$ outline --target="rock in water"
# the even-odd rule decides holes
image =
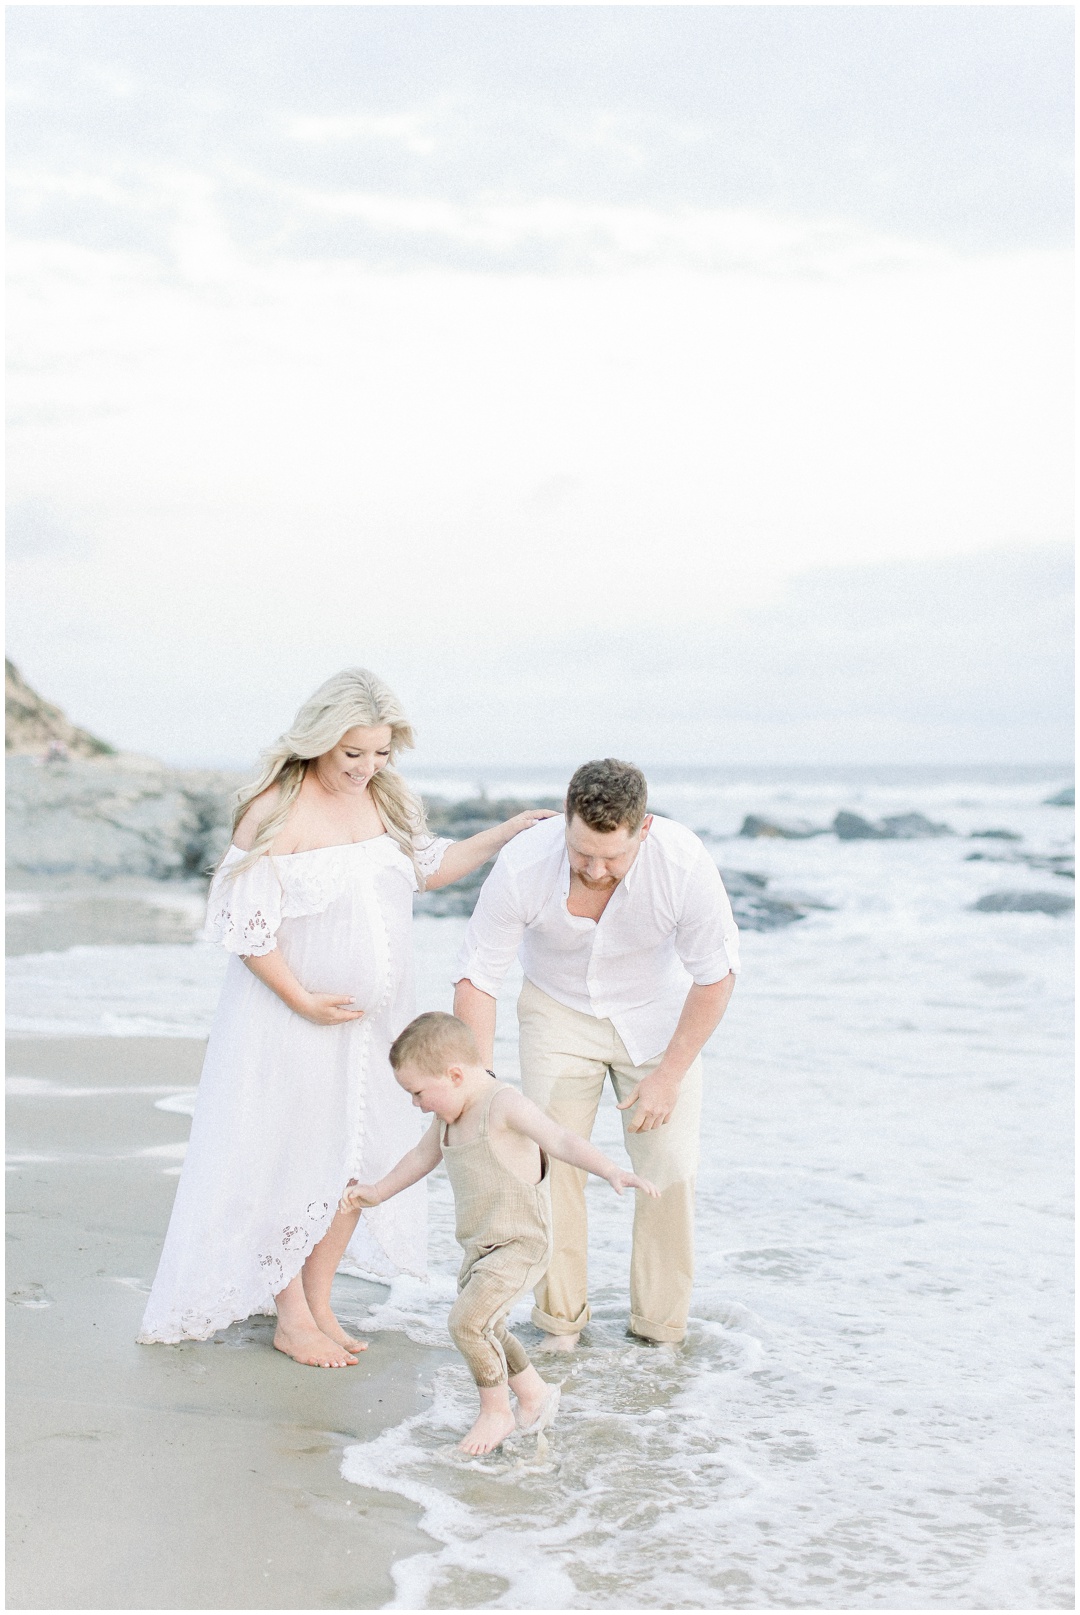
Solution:
[[[1074,910],[1074,900],[1071,895],[1057,892],[1019,891],[1004,891],[987,894],[971,906],[974,910],[982,912],[1040,912],[1055,916]]]
[[[859,815],[846,811],[840,811],[835,817],[832,827],[839,840],[884,839],[899,839],[904,840],[930,838],[953,835],[954,831],[947,825],[931,821],[918,812],[889,816],[877,824]]]
[[[859,815],[841,810],[835,817],[832,827],[839,840],[889,839],[888,832],[881,826],[875,824]]]
[[[1075,789],[1072,784],[1063,788],[1058,792],[1045,800],[1043,805],[1070,807],[1075,806]]]
[[[71,723],[59,708],[45,701],[26,683],[13,663],[6,659],[6,751],[12,755],[28,754],[42,756],[52,751],[59,759],[65,756],[93,757],[115,755],[115,749],[104,741]]]
[[[819,906],[809,899],[803,900],[789,896],[768,895],[765,890],[769,879],[760,873],[723,868],[720,872],[730,899],[735,920],[742,930],[764,931],[779,928],[804,918],[809,908]]]
[[[1058,854],[1019,853],[1016,858],[1031,868],[1045,870],[1064,878],[1075,879],[1075,867],[1074,854],[1069,852]]]
[[[919,812],[912,812],[905,814],[885,817],[882,821],[882,825],[889,838],[898,839],[917,839],[950,836],[956,833],[948,825],[931,821]]]
[[[990,829],[981,831],[970,832],[970,839],[994,839],[1013,842],[1018,842],[1023,839],[1021,834],[1005,829]]]
[[[733,899],[737,896],[753,896],[765,889],[768,884],[768,878],[760,873],[722,868],[720,873],[729,897]]]
[[[751,814],[746,816],[738,834],[745,838],[760,838],[805,839],[828,833],[825,829],[801,823],[796,825],[786,825]]]

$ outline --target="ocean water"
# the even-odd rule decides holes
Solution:
[[[1047,1609],[1072,1607],[1070,1394],[1072,918],[1029,913],[977,913],[970,904],[993,889],[1071,890],[1062,878],[1019,862],[967,861],[970,852],[1056,854],[1072,845],[1073,812],[1040,805],[1062,777],[1012,773],[897,775],[665,778],[654,783],[656,805],[706,833],[721,865],[764,873],[776,892],[802,892],[827,905],[786,930],[744,935],[743,972],[728,1015],[706,1054],[706,1102],[698,1202],[699,1261],[689,1338],[682,1348],[641,1347],[625,1336],[630,1207],[599,1182],[589,1188],[594,1319],[573,1358],[537,1358],[545,1377],[563,1382],[562,1410],[548,1441],[520,1437],[486,1460],[466,1460],[454,1451],[476,1395],[463,1365],[434,1358],[429,1409],[344,1454],[347,1480],[415,1501],[433,1546],[397,1564],[395,1608],[614,1608]],[[206,1027],[222,962],[213,948],[158,945],[30,955],[8,962],[12,1021],[20,1032],[197,1034]],[[377,1291],[339,1280],[344,1310],[369,1330],[402,1330],[421,1343],[449,1346],[444,1324],[458,1261],[446,1180],[433,1177],[431,1278]],[[729,840],[746,811],[826,823],[840,806],[873,816],[918,809],[958,834],[917,843]],[[416,927],[420,1007],[443,1007],[463,921],[420,918]],[[501,1002],[497,1070],[516,1076],[512,981]],[[610,1102],[602,1108],[596,1141],[620,1157],[620,1122]],[[553,789],[540,776],[488,782],[490,792]],[[967,839],[990,827],[1020,833],[1014,845]],[[446,794],[472,793],[473,780],[423,781]],[[522,1339],[536,1341],[522,1305]]]

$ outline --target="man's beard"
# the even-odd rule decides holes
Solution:
[[[589,889],[607,889],[613,887],[618,884],[619,877],[607,877],[602,880],[594,880],[582,874],[578,874],[577,879]]]

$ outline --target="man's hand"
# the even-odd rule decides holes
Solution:
[[[665,1073],[661,1066],[638,1083],[628,1098],[616,1107],[620,1110],[626,1110],[639,1103],[640,1108],[627,1130],[634,1133],[655,1129],[663,1125],[669,1120],[679,1095],[681,1078]]]
[[[730,972],[718,982],[705,985],[693,984],[689,990],[674,1035],[658,1067],[640,1082],[625,1102],[617,1107],[625,1111],[636,1103],[641,1107],[627,1131],[636,1133],[661,1127],[669,1120],[678,1097],[681,1081],[721,1019],[734,987],[735,976]]]

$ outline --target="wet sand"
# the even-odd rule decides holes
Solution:
[[[8,1043],[9,1117],[8,1374],[8,1607],[29,1609],[378,1608],[393,1597],[392,1562],[432,1546],[416,1526],[417,1509],[390,1495],[364,1491],[339,1478],[340,1451],[349,1441],[368,1440],[422,1408],[433,1369],[453,1354],[420,1348],[398,1334],[378,1333],[355,1369],[332,1371],[303,1368],[272,1350],[270,1318],[233,1326],[214,1341],[167,1347],[134,1344],[171,1206],[188,1117],[155,1109],[155,1099],[196,1085],[204,1044],[184,1039],[14,1039]],[[347,1317],[350,1298],[383,1298],[386,1290],[343,1278],[334,1297]]]
[[[10,956],[91,945],[189,942],[194,940],[205,914],[206,883],[197,881],[156,881],[132,877],[103,881],[88,875],[34,875],[20,871],[9,874],[5,928],[5,953]]]

